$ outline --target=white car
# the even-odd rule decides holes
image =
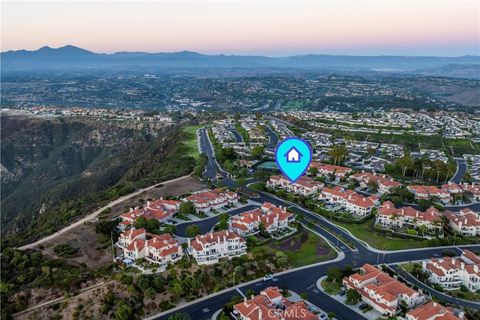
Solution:
[[[265,275],[263,279],[263,281],[268,281],[273,279],[274,278],[272,274],[267,274],[269,275]]]

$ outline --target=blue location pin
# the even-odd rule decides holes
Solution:
[[[308,168],[312,157],[312,152],[309,144],[300,138],[294,137],[289,137],[282,141],[277,148],[275,154],[276,163],[284,175],[292,182],[294,182],[302,176]]]

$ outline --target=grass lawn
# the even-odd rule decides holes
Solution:
[[[204,125],[193,125],[191,126],[185,126],[183,130],[186,134],[187,132],[187,137],[185,141],[184,140],[184,144],[187,148],[187,152],[186,155],[194,157],[196,159],[198,159],[199,155],[199,153],[197,145],[197,136],[196,131],[200,128],[206,126]]]
[[[284,240],[276,241],[260,246],[252,248],[251,252],[254,254],[260,251],[264,251],[275,254],[278,250],[283,252],[287,255],[291,267],[298,267],[328,260],[334,259],[337,255],[334,249],[327,244],[322,238],[309,231],[305,230],[303,233],[295,235]]]
[[[327,281],[327,279],[323,279],[321,283],[322,288],[326,291],[325,292],[331,295],[335,295],[339,293],[341,288],[341,285],[338,283],[334,283],[330,281]]]
[[[463,292],[460,290],[453,290],[451,291],[444,291],[444,293],[460,299],[463,299],[473,301],[480,302],[480,293],[473,292],[469,291],[467,292]]]
[[[336,222],[335,223],[347,229],[356,237],[368,243],[372,246],[378,249],[387,250],[397,250],[413,248],[419,248],[428,246],[428,241],[424,240],[420,240],[403,238],[388,237],[377,232],[371,230],[370,227],[374,222],[374,220],[371,220],[361,224],[350,224],[346,223]]]
[[[415,265],[420,265],[421,267],[421,263],[415,262],[410,262],[412,263],[408,262],[410,263],[405,263],[401,264],[401,267],[405,270],[410,273],[412,273],[413,270]]]

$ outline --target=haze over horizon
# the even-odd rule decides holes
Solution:
[[[365,55],[447,56],[480,55],[480,10],[478,1],[451,2],[439,1],[385,1],[381,2],[363,1],[352,2],[348,1],[286,2],[274,3],[270,1],[248,2],[242,1],[208,2],[204,1],[156,2],[116,2],[114,7],[110,2],[49,2],[38,1],[34,2],[2,2],[2,52],[22,49],[35,50],[46,45],[54,48],[72,45],[97,53],[110,53],[122,51],[165,52],[191,51],[207,54],[283,56],[314,54]]]

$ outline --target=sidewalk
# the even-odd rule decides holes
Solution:
[[[340,303],[344,305],[361,316],[367,319],[371,320],[375,320],[384,316],[379,312],[374,309],[364,313],[359,308],[360,305],[364,303],[361,299],[356,305],[349,305],[345,303],[346,297],[346,295],[342,297],[343,296],[337,295],[330,295],[322,288],[321,283],[325,278],[326,280],[326,276],[319,278],[316,283],[316,285],[317,289],[323,292],[334,299]]]

